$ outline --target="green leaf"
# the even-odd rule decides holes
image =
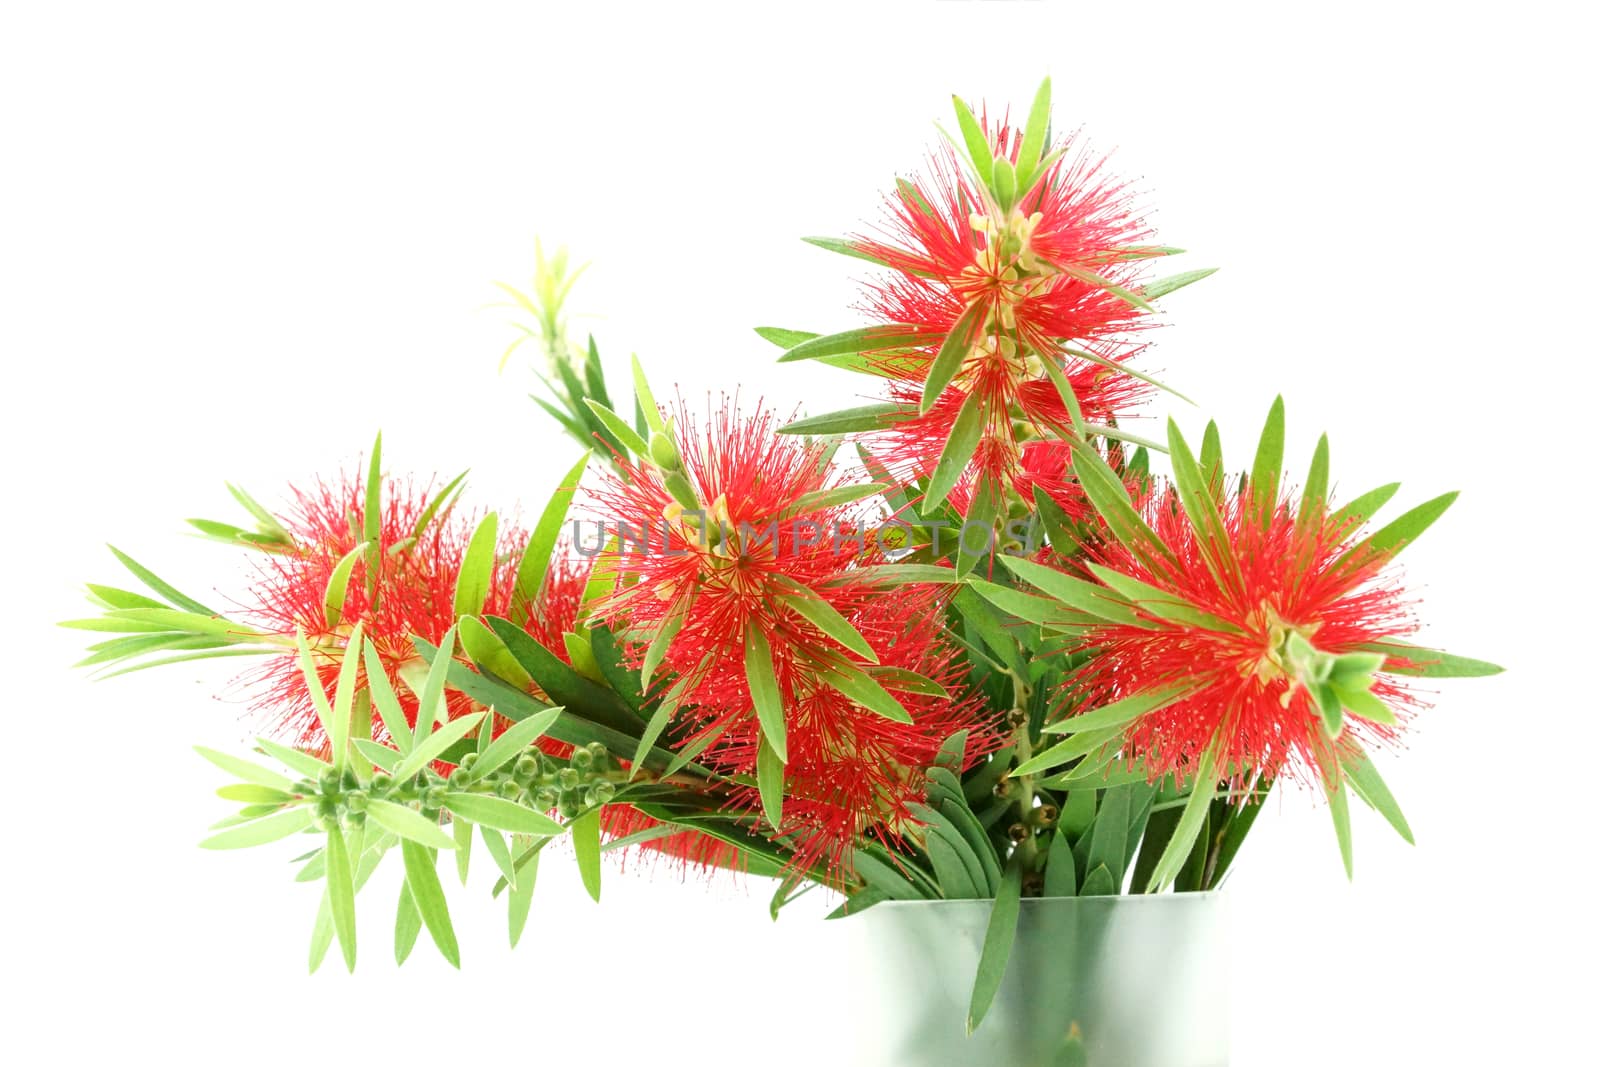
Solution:
[[[257,744],[266,753],[272,756],[291,769],[309,778],[316,779],[325,771],[331,768],[330,764],[304,752],[281,745],[266,738],[257,738]]]
[[[572,841],[583,885],[593,900],[599,903],[601,892],[600,842],[600,813],[597,808],[584,813],[571,823]]]
[[[584,403],[600,421],[617,439],[626,451],[646,459],[650,456],[647,442],[624,420],[605,405],[586,397]]]
[[[421,845],[409,840],[401,840],[400,844],[411,898],[434,942],[445,959],[454,967],[460,968],[459,949],[445,898],[436,869],[434,854]]]
[[[412,748],[412,731],[388,677],[379,652],[371,642],[365,642],[363,648],[367,687],[382,723],[396,749],[403,755]]]
[[[958,123],[969,157],[982,184],[988,186],[992,183],[994,158],[988,140],[970,107],[959,96],[953,96],[952,100]]]
[[[781,596],[782,603],[799,614],[827,636],[868,661],[876,663],[879,657],[858,630],[830,604],[804,585],[780,575],[778,581],[789,593]]]
[[[940,832],[927,826],[924,841],[924,848],[931,864],[942,895],[946,899],[980,899],[985,896],[974,882],[973,876],[954,845]]]
[[[1111,873],[1103,864],[1093,868],[1089,871],[1078,895],[1082,897],[1111,896],[1117,895],[1117,885]]]
[[[348,763],[349,742],[354,717],[356,682],[360,667],[363,643],[363,624],[358,622],[347,638],[347,644],[341,655],[332,710],[334,729],[329,731],[329,741],[332,764],[336,771],[343,771]]]
[[[1398,641],[1388,641],[1357,646],[1362,650],[1382,654],[1388,657],[1382,669],[1385,673],[1434,678],[1486,677],[1502,673],[1504,668],[1490,662],[1463,657]],[[1403,665],[1397,659],[1406,661]]]
[[[298,663],[324,735],[330,740],[335,765],[338,765],[342,746],[332,745],[333,740],[342,733],[340,724],[336,723],[333,709],[330,705],[318,671],[316,667],[303,629],[296,627],[296,644],[298,652]]]
[[[677,601],[646,649],[641,668],[641,686],[648,691],[656,670],[685,622],[691,601],[685,596]]]
[[[1021,857],[1019,853],[1013,855],[1004,872],[989,918],[966,1022],[966,1031],[969,1035],[976,1031],[992,1004],[1007,967],[1019,920],[1022,876]]]
[[[444,710],[442,703],[449,666],[454,656],[457,628],[453,625],[445,634],[425,676],[421,691],[417,694],[418,704],[413,733],[413,749],[427,737]]]
[[[511,652],[503,640],[474,614],[462,615],[458,625],[458,636],[462,649],[476,665],[518,689],[526,689],[533,681],[532,677]]]
[[[216,834],[202,841],[200,847],[210,849],[230,849],[256,846],[273,842],[309,828],[313,821],[313,812],[310,807],[298,806],[279,813],[251,821]]]
[[[1142,716],[1161,709],[1187,696],[1201,686],[1193,680],[1187,679],[1140,692],[1050,725],[1044,728],[1044,733],[1074,733],[1120,727]],[[1012,773],[1029,773],[1019,768]]]
[[[789,362],[866,352],[876,352],[924,345],[940,333],[925,327],[906,324],[892,324],[855,329],[829,335],[812,337],[788,349],[778,362]]]
[[[764,737],[781,763],[787,761],[786,728],[782,693],[776,676],[769,641],[754,620],[746,620],[744,643],[745,669],[752,698]]]
[[[368,546],[363,543],[348,551],[336,564],[325,587],[324,600],[324,616],[329,630],[336,629],[341,621],[349,580],[354,564],[367,550]]]
[[[114,546],[106,546],[120,562],[149,588],[177,608],[203,616],[215,616],[219,614],[195,600],[183,594]]]
[[[802,343],[821,336],[813,332],[793,330],[775,327],[755,327],[755,332],[764,339],[785,350],[792,348]],[[814,239],[802,238],[809,241]]]
[[[481,825],[477,828],[487,851],[509,887],[515,890],[518,873],[509,848],[504,837],[499,831]],[[456,825],[471,825],[459,821]]]
[[[1173,558],[1170,551],[1134,508],[1124,483],[1093,447],[1074,437],[1067,442],[1074,455],[1073,468],[1080,485],[1114,536],[1148,566],[1158,568],[1163,561],[1171,562]]]
[[[1153,301],[1214,274],[1219,268],[1207,268],[1182,272],[1155,280],[1141,288],[1142,296],[1148,301]]]
[[[591,453],[585,452],[561,480],[546,504],[523,552],[516,573],[511,619],[520,625],[526,622],[532,605],[536,602],[546,578],[552,557],[572,499],[586,469]]]
[[[1199,463],[1204,481],[1213,502],[1221,505],[1224,474],[1220,433],[1215,420],[1207,422],[1203,437]]]
[[[509,933],[510,945],[515,948],[520,939],[525,928],[531,905],[537,875],[539,855],[535,851],[522,865],[515,883],[512,887],[508,902]]]
[[[665,432],[665,424],[661,416],[659,407],[649,386],[641,364],[636,354],[631,359],[632,379],[635,398],[645,418],[647,427],[654,432]]]
[[[544,710],[511,725],[483,751],[468,773],[468,780],[479,779],[494,772],[520,754],[545,733],[564,711],[562,707],[556,706]]]
[[[1054,628],[1064,628],[1086,621],[1083,616],[1058,601],[1025,593],[1011,587],[999,585],[979,579],[973,579],[970,584],[971,590],[995,607],[1023,621]]]
[[[484,720],[486,712],[478,711],[451,720],[416,746],[397,766],[393,774],[398,781],[415,775],[478,726]]]
[[[1016,160],[1017,180],[1019,188],[1026,190],[1043,154],[1050,121],[1051,99],[1051,80],[1046,77],[1038,89],[1030,110]]]
[[[809,236],[800,238],[803,242],[839,254],[884,266],[890,266],[889,262],[868,252],[851,240],[838,238]],[[772,328],[757,328],[759,332]],[[782,346],[788,347],[796,341]],[[781,333],[794,331],[776,331]]]
[[[1397,555],[1438,519],[1460,495],[1453,491],[1428,501],[1406,512],[1345,553],[1335,565],[1336,568],[1347,564],[1361,566],[1381,562],[1386,563]]]
[[[422,926],[422,920],[411,897],[409,885],[402,881],[397,911],[394,938],[394,946],[396,965],[403,965],[411,952]]]
[[[1327,797],[1343,864],[1348,878],[1353,879],[1353,853],[1351,829],[1347,793],[1335,779],[1327,788]]]
[[[245,781],[258,785],[286,792],[294,792],[294,783],[285,776],[247,760],[202,746],[193,746],[196,752],[211,763]]]
[[[1048,849],[1044,874],[1043,895],[1047,897],[1071,897],[1077,895],[1076,872],[1070,841],[1064,829],[1057,829],[1051,836],[1051,842]]]
[[[401,754],[395,749],[364,738],[355,738],[351,741],[356,750],[370,762],[390,774],[401,758]]]
[[[941,452],[933,472],[929,479],[922,505],[924,513],[942,503],[957,483],[975,454],[981,439],[985,420],[985,405],[981,396],[974,392],[964,400],[951,428],[950,434]]]
[[[1088,860],[1089,870],[1103,865],[1110,875],[1115,892],[1120,888],[1126,856],[1127,835],[1131,813],[1132,786],[1122,786],[1105,790],[1091,832]]]
[[[1141,296],[1125,288],[1114,283],[1106,277],[1072,263],[1058,262],[1052,264],[1061,272],[1088,285],[1105,291],[1137,309],[1145,311],[1154,311],[1153,307]]]
[[[1174,420],[1169,419],[1167,429],[1169,450],[1175,483],[1183,510],[1192,524],[1206,567],[1215,579],[1223,583],[1236,571],[1237,565],[1227,530],[1207,479],[1194,457]]]
[[[507,832],[525,834],[531,836],[559,836],[565,831],[561,824],[545,815],[510,800],[482,794],[447,792],[442,800],[443,806],[451,812],[476,824]]]
[[[967,306],[946,334],[928,370],[920,403],[920,412],[925,415],[929,412],[946,387],[953,380],[981,336],[988,312],[988,300],[979,299]]]
[[[1082,580],[1050,566],[1013,556],[1001,556],[1002,564],[1015,575],[1066,606],[1094,617],[1133,626],[1147,626],[1114,591]]]
[[[451,837],[442,831],[436,821],[429,819],[412,808],[390,801],[377,798],[369,798],[367,812],[370,818],[380,826],[402,838],[430,848],[449,851],[457,847]]]
[[[1410,826],[1393,795],[1365,752],[1358,749],[1351,751],[1341,749],[1339,759],[1346,781],[1361,800],[1384,817],[1407,843],[1414,844],[1414,837]]]
[[[1259,441],[1250,479],[1251,494],[1254,501],[1256,514],[1262,522],[1270,518],[1276,505],[1283,463],[1285,431],[1284,404],[1280,395],[1273,402]]]
[[[1088,569],[1109,587],[1146,613],[1170,621],[1206,628],[1216,632],[1241,633],[1239,627],[1225,619],[1203,610],[1174,592],[1160,588],[1094,563],[1088,563]]]
[[[802,495],[785,511],[785,515],[804,515],[880,495],[888,486],[872,483],[845,485],[809,492]]]
[[[1388,483],[1356,498],[1334,513],[1330,520],[1333,526],[1338,527],[1348,522],[1357,526],[1369,520],[1400,488],[1400,483]]]
[[[912,723],[912,718],[896,698],[873,678],[852,665],[839,660],[820,666],[819,678],[827,685],[876,714],[895,722]]]
[[[776,750],[764,732],[758,739],[757,762],[757,781],[763,814],[775,833],[782,831],[782,811],[784,792],[784,756]]]
[[[848,571],[843,578],[823,583],[830,586],[843,584],[853,581],[868,581],[891,587],[907,584],[957,584],[962,581],[954,568],[927,564],[901,563],[890,563],[861,566]]]
[[[234,801],[249,805],[271,805],[275,806],[290,802],[294,797],[289,791],[251,783],[237,783],[223,786],[216,790],[216,794],[222,799]]]
[[[1218,788],[1216,773],[1217,751],[1215,747],[1207,747],[1195,772],[1191,793],[1176,826],[1151,875],[1151,890],[1158,892],[1171,882],[1185,862],[1208,816],[1210,803]]]
[[[474,531],[462,559],[455,590],[453,608],[455,617],[478,615],[482,611],[493,577],[498,530],[496,513],[490,512],[483,517]]]
[[[1298,533],[1303,534],[1322,522],[1327,510],[1327,500],[1329,476],[1329,443],[1327,435],[1323,433],[1317,444],[1306,483],[1300,497],[1295,526]]]
[[[1080,404],[1068,378],[1052,353],[1046,353],[1040,356],[1041,364],[1054,385],[1068,413],[1072,430],[1081,437],[1084,432],[1084,421]],[[1035,492],[1039,491],[1035,484]]]
[[[452,509],[469,472],[463,471],[432,496],[413,525],[409,540],[413,543],[421,539],[427,528],[436,517],[446,514]]]
[[[356,960],[356,921],[354,905],[355,893],[351,860],[343,834],[335,821],[328,827],[326,852],[327,884],[327,896],[335,932],[348,970],[353,972]]]
[[[365,581],[371,604],[369,610],[376,610],[376,594],[382,561],[382,435],[380,431],[375,438],[366,479],[362,529],[362,537],[367,546],[367,555]]]
[[[827,435],[870,432],[882,429],[913,417],[903,405],[891,402],[870,404],[822,415],[813,416],[792,421],[779,429],[777,433],[789,435]]]

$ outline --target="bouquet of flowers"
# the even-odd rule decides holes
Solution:
[[[225,614],[182,592],[121,551],[115,555],[145,590],[89,585],[98,614],[65,624],[102,635],[83,664],[109,674],[208,657],[246,657],[255,753],[197,750],[233,780],[218,792],[241,806],[201,843],[218,850],[298,840],[301,880],[322,886],[310,967],[336,942],[348,967],[357,961],[357,896],[381,861],[396,852],[405,874],[393,921],[395,958],[404,962],[422,931],[453,965],[461,958],[438,862],[449,853],[464,883],[474,847],[495,867],[514,945],[525,925],[543,850],[565,838],[596,900],[605,852],[651,852],[692,867],[729,868],[774,880],[773,913],[813,885],[839,895],[838,915],[897,900],[992,900],[966,1026],[982,1022],[1005,971],[1023,898],[1208,891],[1223,882],[1266,797],[1281,784],[1322,791],[1346,871],[1351,867],[1350,797],[1372,807],[1409,841],[1408,823],[1368,755],[1398,738],[1424,704],[1416,679],[1491,674],[1499,668],[1413,643],[1418,622],[1393,560],[1453,502],[1448,492],[1378,524],[1395,484],[1335,502],[1325,436],[1298,480],[1285,472],[1283,402],[1272,405],[1248,465],[1225,465],[1217,425],[1144,437],[1128,430],[1140,402],[1164,386],[1138,367],[1160,299],[1212,272],[1152,269],[1181,250],[1157,243],[1131,191],[1075,138],[1052,131],[1047,81],[1019,127],[955,101],[956,126],[918,178],[897,181],[878,224],[852,237],[809,241],[864,262],[863,327],[829,335],[762,327],[785,361],[816,360],[854,375],[871,403],[801,419],[731,399],[660,404],[635,358],[629,404],[607,382],[595,343],[573,344],[562,311],[578,271],[542,253],[532,290],[507,290],[532,318],[520,340],[544,349],[548,394],[536,402],[585,451],[528,527],[468,508],[461,477],[443,483],[388,474],[379,439],[363,472],[302,484],[275,510],[234,486],[245,524],[190,520],[201,534],[253,555],[252,578]]]

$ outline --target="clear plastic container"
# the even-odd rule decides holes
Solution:
[[[974,977],[992,905],[990,901],[889,902],[844,920],[857,982],[856,1058],[849,1062],[884,1067],[1225,1067],[1228,1062],[1229,970],[1226,901],[1215,892],[1140,896],[1024,899],[1010,962],[992,1007],[974,1035],[965,1035],[965,1023]],[[1061,1051],[1074,1028],[1081,1042],[1081,1056]]]

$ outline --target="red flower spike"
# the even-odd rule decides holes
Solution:
[[[455,621],[454,595],[463,555],[475,525],[472,517],[452,511],[434,517],[420,535],[415,528],[429,505],[429,493],[409,481],[386,480],[383,487],[379,574],[369,594],[365,558],[358,559],[351,574],[339,625],[329,627],[323,602],[328,583],[339,561],[365,539],[360,531],[365,495],[362,481],[345,477],[334,483],[319,483],[309,491],[291,489],[295,504],[280,518],[293,540],[292,547],[261,560],[244,609],[249,622],[287,638],[302,629],[313,648],[342,649],[352,627],[360,620],[367,641],[375,648],[410,723],[415,721],[416,699],[401,677],[403,668],[424,666],[411,641],[415,636],[437,645]],[[251,705],[272,733],[311,751],[325,752],[327,743],[294,655],[274,656],[244,676],[246,685],[262,689]],[[511,529],[502,532],[484,613],[508,615],[521,535]],[[337,659],[318,657],[323,686],[331,698],[339,666]],[[461,693],[450,692],[446,702],[452,718],[473,710],[473,703]]]
[[[1249,500],[1229,492],[1222,510],[1223,543],[1219,578],[1206,564],[1200,539],[1170,486],[1144,501],[1145,518],[1174,557],[1145,563],[1118,542],[1090,550],[1102,565],[1168,592],[1211,618],[1199,621],[1177,621],[1143,612],[1150,629],[1108,622],[1088,627],[1081,645],[1095,654],[1069,681],[1087,709],[1174,683],[1194,683],[1197,691],[1137,719],[1127,728],[1124,756],[1143,759],[1153,779],[1172,772],[1182,778],[1192,775],[1208,748],[1216,746],[1218,765],[1236,785],[1260,776],[1329,784],[1341,752],[1358,743],[1390,744],[1421,703],[1394,675],[1378,673],[1370,691],[1394,714],[1394,725],[1346,713],[1341,736],[1330,739],[1316,704],[1283,650],[1295,633],[1321,653],[1335,655],[1360,651],[1365,644],[1406,637],[1416,629],[1407,598],[1379,560],[1354,566],[1340,561],[1357,524],[1324,518],[1297,526],[1294,510],[1286,500],[1274,501],[1270,515],[1261,515]]]
[[[896,272],[869,289],[866,309],[881,321],[919,326],[929,335],[924,348],[877,353],[884,374],[894,380],[890,398],[904,405],[900,420],[882,434],[885,452],[916,476],[932,472],[964,404],[973,396],[984,405],[980,444],[968,474],[1003,481],[1020,494],[1020,439],[1064,432],[1072,420],[1042,360],[1062,369],[1088,422],[1110,422],[1149,391],[1144,382],[1072,352],[1084,352],[1116,365],[1141,350],[1127,336],[1150,322],[1125,294],[1137,288],[1140,266],[1126,250],[1150,237],[1126,186],[1103,174],[1103,162],[1075,149],[1070,141],[1011,209],[1003,211],[950,150],[934,157],[927,180],[902,184],[890,198],[885,240],[858,237],[855,247]],[[957,328],[974,330],[958,367],[924,412],[924,393],[941,348]],[[1003,123],[984,123],[998,156],[1015,158],[1021,134]]]
[[[858,667],[897,666],[956,684],[950,650],[936,641],[943,594],[934,588],[898,590],[892,598],[850,574],[858,564],[877,560],[851,504],[809,508],[808,501],[841,483],[826,468],[823,447],[777,435],[770,412],[744,419],[728,404],[713,414],[704,433],[680,410],[678,449],[687,486],[704,505],[701,515],[683,508],[655,466],[627,464],[596,491],[595,499],[620,541],[602,560],[617,575],[617,591],[597,604],[596,615],[633,639],[630,653],[639,663],[651,638],[669,624],[680,628],[665,649],[659,674],[676,676],[683,706],[671,735],[679,746],[716,733],[717,738],[698,760],[728,775],[753,773],[761,730],[745,665],[746,632],[753,626],[765,637],[784,711],[787,751],[785,825],[804,845],[799,863],[823,862],[831,870],[846,862],[844,823],[904,824],[907,804],[921,794],[916,779],[951,730],[977,726],[977,703],[897,694],[914,723],[895,723],[854,703],[821,682],[818,663],[842,658]],[[854,625],[876,660],[848,651],[791,605],[796,595],[818,599]],[[755,790],[734,790],[732,807],[759,811]],[[853,805],[844,791],[861,790]]]

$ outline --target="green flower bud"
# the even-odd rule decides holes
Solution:
[[[437,810],[443,806],[443,799],[448,791],[441,785],[429,786],[423,794],[421,799],[424,807]]]
[[[371,782],[371,789],[375,792],[381,792],[390,788],[393,784],[393,780],[391,776],[386,773],[380,772],[375,773]]]
[[[318,799],[316,809],[317,815],[324,819],[330,819],[336,816],[338,811],[338,807],[336,803],[331,797],[325,796]]]
[[[650,458],[655,465],[665,471],[674,472],[681,469],[681,456],[673,439],[664,433],[655,432],[650,435],[648,445]]]
[[[339,791],[340,775],[331,768],[320,773],[319,782],[319,791],[324,794],[335,794]]]
[[[520,782],[525,784],[535,778],[539,769],[539,762],[533,755],[525,755],[517,759],[513,769],[513,775]]]
[[[574,751],[569,759],[570,766],[581,771],[590,769],[594,764],[595,760],[594,755],[587,748],[579,748]]]
[[[609,803],[614,797],[616,793],[616,786],[611,782],[604,779],[593,784],[586,793],[586,801],[589,806],[595,806]]]
[[[470,752],[462,757],[458,765],[459,770],[463,772],[469,772],[478,760],[478,754],[475,752]]]
[[[366,816],[363,812],[351,811],[347,811],[344,815],[342,820],[343,826],[346,830],[356,830],[361,829],[364,825],[366,820]]]
[[[538,788],[534,795],[537,805],[542,809],[548,810],[557,806],[560,798],[560,793],[554,788],[550,786],[543,786]]]
[[[604,744],[597,742],[592,742],[583,747],[594,757],[596,765],[602,765],[609,759],[610,755],[609,751]]]
[[[497,791],[498,795],[503,798],[511,800],[515,800],[519,798],[522,792],[522,788],[513,780],[509,779],[505,779],[500,782]]]
[[[346,807],[350,812],[357,813],[361,813],[366,810],[368,802],[368,794],[358,791],[349,794],[344,798]]]
[[[582,783],[582,777],[579,772],[571,767],[560,769],[556,777],[556,785],[563,790],[570,790],[575,789]]]
[[[570,795],[563,795],[557,806],[558,813],[562,819],[569,820],[575,818],[580,810],[580,805],[577,800]]]

